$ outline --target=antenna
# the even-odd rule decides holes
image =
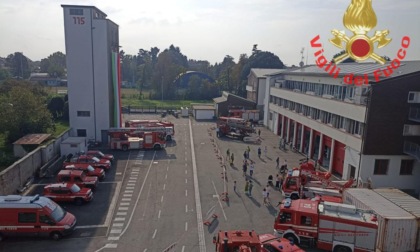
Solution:
[[[300,67],[303,67],[305,65],[304,62],[304,52],[305,48],[303,46],[300,52],[301,54],[301,60],[299,64]]]

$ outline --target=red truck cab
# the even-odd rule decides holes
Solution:
[[[73,164],[79,164],[81,163],[85,164],[89,164],[94,167],[103,169],[108,170],[111,168],[111,163],[109,160],[103,159],[99,159],[99,158],[87,155],[82,155],[74,157],[72,156],[68,158],[67,159],[63,164],[63,168],[68,165]]]
[[[98,177],[98,179],[102,181],[105,177],[105,173],[104,169],[100,168],[95,168],[90,165],[90,164],[79,163],[77,164],[73,164],[65,166],[64,170],[80,170],[85,172],[87,176],[91,176]]]
[[[305,251],[298,247],[294,242],[284,238],[280,238],[275,236],[271,234],[261,234],[263,235],[259,235],[260,242],[261,242],[264,249],[268,252],[305,252]]]
[[[99,159],[104,159],[109,160],[112,164],[114,160],[114,155],[110,154],[105,154],[98,150],[91,150],[86,152],[87,155],[97,157]]]
[[[87,188],[81,188],[75,184],[69,183],[56,183],[54,184],[50,184],[44,187],[44,193],[43,191],[44,196],[56,202],[73,202],[77,205],[81,205],[85,202],[90,202],[93,198],[93,193],[91,189]]]
[[[83,171],[75,170],[62,170],[58,173],[57,178],[57,182],[62,183],[62,182],[69,183],[74,183],[78,185],[80,187],[87,187],[95,190],[98,184],[98,178],[96,177],[90,176],[86,176],[86,175]]]

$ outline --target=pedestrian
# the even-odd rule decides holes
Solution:
[[[261,149],[262,148],[258,147],[258,157],[261,158]]]
[[[285,159],[283,163],[284,168],[287,169],[287,160]]]
[[[261,130],[259,129],[258,129],[258,134],[259,138],[261,134]]]
[[[234,160],[234,153],[232,153],[231,156],[231,161],[230,159],[231,163],[231,166],[233,166]]]
[[[249,182],[250,181],[246,180],[245,189],[245,194],[248,194],[249,188]]]
[[[247,146],[247,158],[250,159],[250,148],[251,147]]]
[[[243,156],[244,156],[244,160],[248,159],[247,158],[247,151],[245,149]]]
[[[264,188],[262,193],[264,202],[264,205],[267,205],[267,195],[266,188]]]
[[[220,135],[219,132],[219,128],[217,126],[216,131],[217,137],[221,136]]]
[[[269,199],[270,191],[270,186],[268,183],[265,189],[266,189],[266,194],[268,196],[266,196],[268,204],[270,201],[270,197]]]
[[[234,193],[235,191],[236,193],[236,189],[237,183],[235,179],[233,186]]]
[[[265,146],[264,151],[265,157],[267,157],[267,146]]]
[[[253,175],[254,169],[254,163],[255,162],[251,161],[250,166],[250,177],[254,176]]]
[[[249,182],[248,194],[250,198],[251,196],[252,198],[252,192],[253,184],[251,179]]]
[[[279,169],[279,157],[277,157],[276,162],[276,169]]]
[[[226,152],[227,159],[230,159],[230,149],[228,148]]]
[[[245,161],[243,165],[243,176],[246,177],[247,167],[247,162]]]
[[[276,176],[276,185],[275,183],[276,190],[279,190],[280,188],[280,177],[278,173]]]

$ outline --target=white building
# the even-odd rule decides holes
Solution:
[[[118,26],[110,20],[106,19],[107,15],[94,6],[62,5],[64,14],[65,39],[66,51],[69,108],[70,118],[70,126],[72,129],[72,136],[85,137],[98,141],[107,142],[107,130],[111,127],[119,127],[121,123],[119,89],[120,85],[118,56],[119,46],[119,39]]]
[[[369,178],[375,187],[395,187],[413,193],[420,193],[420,163],[420,100],[409,99],[420,95],[418,81],[420,77],[420,61],[403,62],[399,69],[389,77],[376,81],[372,73],[379,68],[384,69],[390,64],[382,65],[371,63],[358,63],[338,64],[341,69],[339,78],[334,78],[318,66],[309,66],[294,70],[267,75],[267,97],[265,104],[264,124],[275,133],[313,160],[319,161],[323,167],[342,179],[356,178],[365,184]],[[356,86],[343,83],[343,76],[351,73],[360,76],[368,75],[369,85]]]

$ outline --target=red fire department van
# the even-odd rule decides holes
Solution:
[[[76,224],[76,219],[74,215],[66,211],[50,199],[38,195],[32,196],[9,195],[7,196],[0,196],[0,241],[6,236],[48,236],[55,240],[59,240],[63,236],[71,234],[75,228]]]

